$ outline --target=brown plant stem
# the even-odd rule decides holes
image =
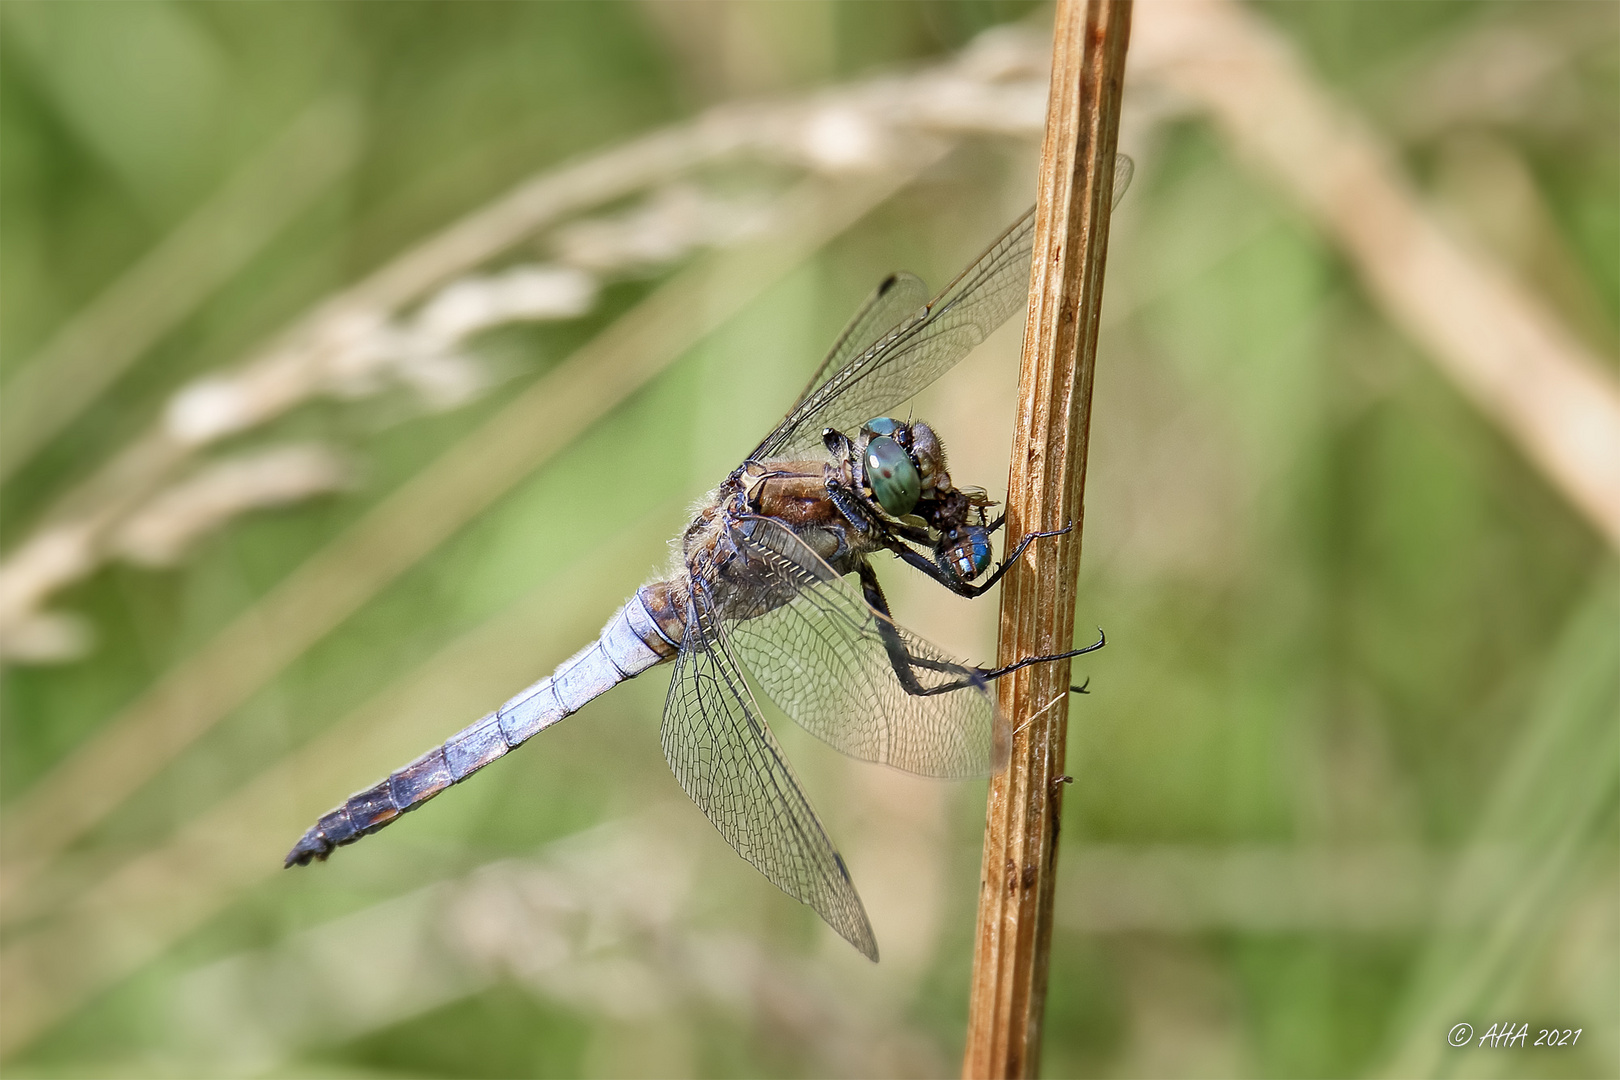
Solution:
[[[1125,60],[1131,16],[1131,0],[1058,0],[1055,23],[1052,74],[1038,191],[1031,283],[1007,501],[1009,543],[1032,531],[1072,527],[1067,535],[1034,544],[1006,577],[1002,597],[999,664],[1071,649],[1092,389]],[[1026,667],[999,682],[999,703],[1013,730],[1009,767],[992,779],[988,803],[964,1077],[1034,1076],[1038,1068],[1051,930],[1054,874],[1062,787],[1070,664],[1057,662]]]

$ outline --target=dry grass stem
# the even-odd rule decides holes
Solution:
[[[984,134],[1027,136],[1039,130],[1044,56],[1037,38],[1013,30],[990,31],[951,62],[910,75],[887,77],[823,91],[804,99],[719,107],[697,119],[548,172],[436,235],[326,302],[241,366],[206,376],[176,391],[157,424],[78,487],[62,496],[0,565],[0,653],[16,660],[70,659],[78,653],[70,646],[53,653],[26,639],[52,594],[95,571],[111,554],[110,536],[206,448],[262,426],[318,396],[352,396],[402,381],[442,408],[465,401],[478,387],[478,376],[453,347],[468,334],[510,319],[582,315],[591,301],[561,305],[543,315],[519,310],[465,328],[454,343],[437,342],[431,324],[441,305],[463,298],[469,284],[456,281],[542,231],[594,208],[679,181],[700,166],[738,156],[762,157],[835,179],[909,172],[914,161],[930,159],[951,139]],[[765,226],[761,209],[700,203],[668,191],[637,216],[560,231],[557,247],[579,261],[573,272],[642,272],[659,256],[680,257],[699,247],[738,241]],[[589,284],[562,287],[575,295],[594,294]],[[632,227],[641,233],[634,244],[624,238]],[[426,310],[413,316],[408,308],[426,302]]]
[[[1291,46],[1262,20],[1230,0],[1169,0],[1146,7],[1137,38],[1143,76],[1173,88],[1209,112],[1242,154],[1280,184],[1344,251],[1388,317],[1425,348],[1449,378],[1502,430],[1612,546],[1620,549],[1620,389],[1600,359],[1590,353],[1544,306],[1490,257],[1459,242],[1422,204],[1398,169],[1393,150],[1307,74]]]
[[[826,189],[822,181],[810,181],[790,207],[784,232],[711,265],[699,265],[668,283],[369,512],[350,529],[283,579],[271,592],[148,690],[16,801],[0,828],[6,859],[3,895],[13,897],[48,859],[103,818],[193,742],[414,563],[805,258],[907,182],[911,174],[892,174]]]
[[[159,340],[197,310],[208,294],[236,274],[291,222],[354,165],[359,149],[358,121],[351,106],[341,101],[325,100],[308,109],[237,172],[221,190],[57,332],[6,384],[0,402],[0,479],[10,476]]]
[[[1090,411],[1131,4],[1112,0],[1058,0],[1050,92],[1039,179],[1030,295],[1007,497],[1008,544],[1028,533],[1073,527],[1066,536],[1036,543],[1012,569],[1003,585],[998,663],[1071,649]],[[1036,664],[998,681],[999,704],[1014,729],[1010,764],[992,779],[987,810],[977,929],[963,1075],[969,1077],[1033,1076],[1037,1073],[1046,984],[1066,730],[1069,663]]]
[[[176,566],[199,538],[218,530],[243,512],[292,504],[319,495],[345,490],[354,487],[353,469],[346,460],[330,448],[317,443],[280,444],[261,450],[222,458],[161,493],[123,524],[111,540],[112,549],[130,563],[154,568]]]

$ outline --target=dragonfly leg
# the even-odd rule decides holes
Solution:
[[[1095,651],[1106,645],[1106,637],[1099,627],[1099,640],[1091,645],[1057,654],[1027,657],[1011,664],[996,669],[976,668],[971,670],[971,676],[953,683],[931,688],[926,688],[921,692],[925,696],[960,689],[976,684],[981,685],[1030,665],[1068,659]],[[1079,685],[1069,685],[1070,692],[1088,694],[1089,678]]]
[[[846,519],[865,534],[877,533],[891,539],[896,536],[923,546],[931,546],[935,539],[928,529],[900,522],[882,520],[872,513],[863,499],[837,480],[829,480],[826,485],[829,499]]]
[[[892,667],[903,689],[915,696],[931,696],[985,683],[1030,665],[1076,657],[1098,650],[1106,644],[1106,637],[1099,628],[1099,641],[1089,646],[1053,655],[1028,657],[1007,666],[992,669],[964,666],[917,656],[911,653],[898,633],[881,587],[870,565],[863,562],[858,570],[864,597],[869,606],[884,617],[878,621],[878,628]],[[923,687],[914,673],[918,669],[959,675],[957,679],[932,687]],[[1089,680],[1070,689],[1074,692],[1086,693]]]
[[[987,681],[998,678],[1030,665],[1072,658],[1099,650],[1106,645],[1106,635],[1099,627],[1099,638],[1097,642],[1085,647],[1056,654],[1028,657],[1000,668],[992,669],[980,669],[980,676]],[[1069,687],[1072,692],[1087,693],[1089,678],[1084,684]]]
[[[865,599],[869,606],[885,617],[878,621],[878,628],[892,667],[903,689],[913,696],[933,696],[985,683],[1029,665],[1066,659],[1096,651],[1106,644],[1105,637],[1099,629],[1099,641],[1087,647],[1049,656],[1030,657],[1001,668],[991,669],[964,666],[912,654],[898,633],[880,585],[869,564],[863,563],[858,571]],[[960,676],[947,683],[926,687],[919,682],[914,672],[918,669]],[[1070,688],[1072,692],[1087,693],[1088,681]]]
[[[931,696],[977,684],[982,685],[984,680],[978,669],[912,654],[899,634],[876,576],[869,564],[862,563],[858,571],[866,603],[884,617],[878,620],[878,629],[894,672],[903,689],[913,696]],[[918,680],[915,673],[917,669],[959,675],[958,679],[940,686],[924,687]]]
[[[888,547],[905,562],[926,574],[956,594],[970,599],[980,597],[994,587],[1034,541],[1065,534],[1072,528],[1072,524],[1060,529],[1026,534],[989,577],[978,583],[967,582],[938,560],[943,559],[943,554],[937,551],[934,559],[930,559],[901,544],[891,543]]]
[[[1072,529],[1074,523],[1070,522],[1060,529],[1032,532],[1025,535],[1014,548],[1001,562],[995,571],[985,581],[971,587],[979,590],[971,595],[981,595],[1000,580],[1016,561],[1035,540],[1064,535]],[[998,527],[1006,520],[1003,514],[990,529]]]
[[[867,507],[864,502],[842,483],[834,479],[829,479],[826,483],[827,497],[855,529],[864,534],[882,534],[888,531],[884,523],[878,520]]]
[[[929,546],[934,543],[934,538],[927,529],[909,525],[903,522],[884,522],[885,528],[892,534],[920,545]]]

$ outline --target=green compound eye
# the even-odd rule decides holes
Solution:
[[[878,436],[869,442],[865,451],[865,465],[866,479],[880,505],[890,515],[897,518],[910,513],[918,501],[920,493],[920,478],[916,467],[907,453],[894,439],[887,436]]]
[[[878,417],[870,420],[863,425],[863,430],[872,436],[891,436],[902,427],[901,423],[893,418],[885,417]]]

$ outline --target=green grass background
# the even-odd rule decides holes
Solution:
[[[1115,223],[1096,405],[1078,626],[1105,626],[1110,647],[1084,663],[1093,691],[1071,707],[1063,871],[1043,1056],[1047,1076],[1351,1076],[1418,1068],[1448,1075],[1617,1076],[1620,606],[1612,554],[1514,448],[1378,313],[1341,257],[1201,120],[1162,125]],[[738,862],[679,794],[657,747],[662,674],[628,685],[419,814],[314,870],[266,878],[130,976],[89,997],[6,1065],[9,1075],[566,1076],[953,1073],[962,1040],[984,784],[918,785],[782,733],[873,906],[879,938],[899,951],[873,970]],[[0,497],[0,544],[15,545],[52,501],[140,431],[185,379],[232,362],[329,293],[534,172],[743,95],[786,94],[946,54],[997,22],[1046,17],[1038,8],[991,1],[692,6],[695,38],[644,5],[601,3],[50,3],[0,2],[0,378],[11,378],[32,353],[312,102],[340,101],[360,117],[356,163],[8,483]],[[966,146],[777,286],[327,635],[74,849],[87,873],[163,843],[260,771],[517,606],[556,618],[528,677],[549,671],[666,557],[661,538],[779,414],[855,302],[885,270],[904,265],[942,282],[1028,200],[1034,145]],[[1257,6],[1389,140],[1426,193],[1613,362],[1620,311],[1620,20],[1599,5],[1323,2]],[[514,966],[415,1011],[277,1040],[247,1022],[296,1010],[310,987],[291,944],[337,919],[359,936],[382,905],[495,860],[589,850],[602,822],[650,820],[679,832],[693,879],[672,938],[631,934],[608,951],[666,971],[744,964],[716,942],[750,941],[781,962],[772,991],[732,1000],[687,986],[644,1008],[615,1011],[612,994],[534,987]],[[151,683],[656,283],[622,281],[581,321],[493,334],[481,344],[508,378],[468,407],[425,416],[392,399],[311,404],[243,442],[319,436],[362,463],[358,491],[236,521],[169,572],[111,564],[57,600],[95,626],[95,651],[70,665],[8,668],[0,692],[0,811]],[[1428,78],[1486,25],[1549,26],[1586,19],[1551,89],[1518,112],[1415,128]],[[1005,331],[920,404],[953,449],[956,480],[1002,491],[1017,333]],[[1372,851],[1412,853],[1411,879],[1362,881],[1368,891],[1417,889],[1416,913],[1382,918],[1352,889],[1330,915],[1268,921],[1264,882],[1244,877],[1244,853],[1302,859]],[[1232,895],[1183,927],[1101,920],[1084,907],[1089,852],[1126,861],[1182,853],[1233,875],[1187,888]],[[958,605],[883,565],[901,619],[964,653],[991,653],[994,600]],[[1574,1050],[1449,1050],[1446,1028],[1512,1019],[1584,1030]],[[199,971],[279,957],[247,1006],[198,1001]],[[404,932],[379,936],[377,980],[431,981],[437,968],[387,969]],[[505,696],[483,685],[442,721],[448,734]],[[1503,160],[1530,182],[1531,210],[1503,200]],[[863,1044],[830,1002],[873,1003]],[[1490,887],[1468,886],[1470,859],[1495,868]]]

